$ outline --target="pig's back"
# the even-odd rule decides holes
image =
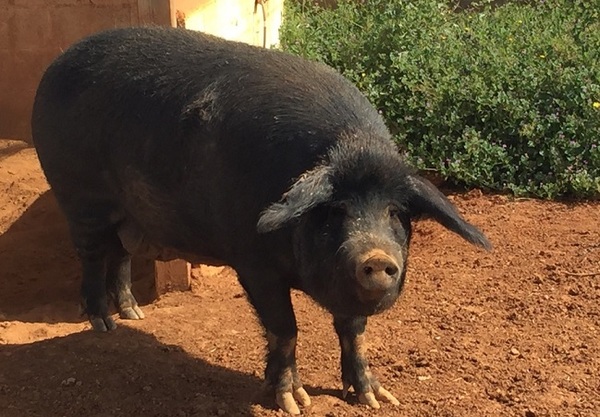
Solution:
[[[315,165],[339,138],[342,131],[372,130],[375,135],[387,135],[382,120],[355,87],[329,68],[291,55],[223,40],[191,31],[155,28],[114,29],[92,36],[71,47],[48,68],[38,88],[32,122],[35,145],[48,180],[55,190],[73,200],[102,199],[129,213],[146,229],[163,230],[170,221],[173,231],[187,228],[206,237],[224,216],[230,219],[220,227],[234,231],[253,229],[259,212],[272,202],[277,200],[298,175]],[[157,235],[156,240],[173,240]]]

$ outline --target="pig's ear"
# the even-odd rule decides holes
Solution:
[[[437,221],[448,229],[456,233],[471,243],[488,250],[492,250],[492,245],[482,232],[462,218],[453,204],[430,182],[422,177],[411,175],[409,179],[410,188],[409,209],[413,218],[422,217],[430,217]]]
[[[259,233],[264,233],[276,230],[284,226],[291,221],[298,218],[312,208],[331,199],[333,188],[329,176],[331,169],[327,166],[321,165],[303,174],[283,196],[280,202],[274,203],[262,212],[257,225],[257,229]]]

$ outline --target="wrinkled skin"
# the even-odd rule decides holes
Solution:
[[[470,242],[489,250],[490,244],[481,232],[465,221],[441,193],[403,163],[381,117],[355,87],[329,67],[283,53],[256,48],[184,30],[152,28],[132,28],[107,31],[83,40],[69,49],[48,68],[38,88],[32,119],[33,140],[44,172],[69,223],[72,238],[82,265],[82,305],[95,331],[108,331],[117,326],[108,311],[111,300],[124,320],[144,317],[131,291],[130,254],[139,254],[159,259],[183,258],[191,261],[232,265],[265,330],[268,350],[265,376],[279,406],[290,414],[300,414],[300,406],[310,406],[310,398],[302,387],[295,360],[297,328],[289,289],[300,288],[331,312],[340,342],[343,396],[351,386],[361,402],[379,408],[379,401],[399,403],[370,373],[363,340],[367,317],[392,307],[402,288],[406,271],[412,221],[424,216],[432,218]]]

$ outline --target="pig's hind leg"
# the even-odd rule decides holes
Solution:
[[[121,317],[129,319],[139,319],[144,317],[135,299],[131,293],[131,265],[130,256],[123,247],[117,233],[117,225],[114,218],[116,207],[110,200],[85,196],[73,197],[77,193],[65,193],[63,189],[54,191],[64,210],[69,223],[72,239],[82,267],[82,275],[81,292],[83,313],[87,315],[94,330],[103,332],[115,329],[116,325],[109,312],[109,298],[113,299]]]
[[[106,279],[106,287],[108,294],[114,303],[119,313],[120,318],[125,319],[131,319],[133,320],[142,319],[146,316],[139,307],[137,302],[131,291],[132,284],[131,281],[131,256],[123,247],[120,240],[115,234],[108,249]]]
[[[116,328],[116,324],[108,312],[107,275],[109,255],[114,240],[117,239],[115,228],[110,221],[110,208],[100,202],[88,205],[79,201],[74,204],[63,204],[69,223],[72,239],[82,267],[82,275],[81,292],[83,313],[87,315],[94,330],[103,332]],[[60,203],[60,194],[56,193]]]

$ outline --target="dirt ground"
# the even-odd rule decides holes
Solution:
[[[358,404],[354,397],[342,401],[338,347],[330,316],[301,293],[292,295],[300,327],[298,354],[299,370],[314,404],[302,413],[313,416],[471,416],[600,416],[600,203],[564,204],[483,194],[475,191],[450,196],[467,218],[482,228],[496,246],[492,253],[477,250],[431,221],[417,223],[404,295],[390,311],[370,319],[367,334],[370,363],[382,382],[400,401],[398,408],[385,403],[379,411]],[[137,322],[118,320],[119,328],[110,334],[95,334],[78,312],[79,269],[63,218],[42,175],[34,151],[17,142],[0,140],[0,417],[59,416],[130,416],[282,416],[262,387],[264,344],[261,330],[232,270],[206,267],[195,269],[192,292],[167,294],[156,301],[153,296],[153,283],[148,261],[136,260],[135,291],[148,318]]]

